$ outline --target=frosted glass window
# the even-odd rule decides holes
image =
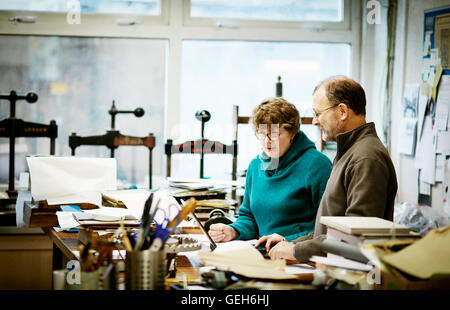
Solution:
[[[257,20],[288,21],[320,21],[339,22],[343,20],[343,0],[317,0],[313,1],[309,0],[242,0],[238,1],[222,0],[191,0],[191,17],[212,18],[252,19]]]
[[[283,97],[294,104],[299,109],[301,116],[312,116],[312,91],[318,82],[332,75],[351,75],[351,46],[347,44],[322,43],[271,42],[229,41],[183,40],[181,99],[180,111],[181,119],[180,127],[171,134],[176,142],[201,137],[201,123],[195,119],[195,111],[206,109],[212,114],[211,120],[205,124],[205,138],[231,144],[234,137],[232,118],[233,105],[239,105],[239,115],[250,116],[253,110],[263,99],[275,96],[277,77],[281,75],[283,86]],[[261,150],[250,125],[239,125],[239,146],[238,171],[245,170],[253,157]],[[205,155],[205,176],[224,179],[231,179],[231,155]],[[199,177],[199,155],[180,155],[178,170],[172,173],[174,175]],[[300,128],[314,141],[318,138],[316,127],[304,125]]]
[[[14,10],[27,11],[50,12],[57,12],[61,13],[68,12],[68,10],[75,7],[75,4],[79,3],[81,13],[112,14],[123,14],[146,15],[155,16],[161,14],[161,0],[38,0],[40,1],[32,0],[0,0],[0,10]]]
[[[141,106],[145,111],[144,117],[138,118],[131,114],[117,114],[115,128],[124,135],[144,137],[153,132],[156,138],[156,145],[153,151],[153,184],[155,184],[155,176],[163,174],[162,164],[163,158],[163,139],[167,40],[55,37],[21,36],[0,36],[0,73],[0,93],[6,94],[13,90],[21,94],[32,91],[38,93],[39,99],[34,105],[21,101],[17,102],[16,117],[31,122],[49,124],[51,120],[56,120],[58,127],[58,136],[56,140],[56,156],[70,156],[69,135],[74,132],[80,136],[104,135],[111,127],[111,118],[108,112],[114,99],[118,110],[132,110]],[[121,146],[115,151],[118,167],[118,178],[125,186],[134,185],[148,187],[148,149],[144,146]],[[18,138],[16,142],[16,174],[25,170],[25,154],[49,154],[50,143],[48,138]],[[76,156],[95,157],[110,157],[110,150],[104,146],[81,146],[76,149]],[[8,139],[0,137],[0,148],[3,152],[0,157],[1,180],[8,180]],[[9,101],[0,100],[0,120],[9,117]]]

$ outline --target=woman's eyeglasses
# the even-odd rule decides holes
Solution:
[[[257,132],[256,131],[256,136],[259,140],[264,141],[266,137],[270,140],[268,141],[276,140],[280,139],[279,138],[282,134],[282,132],[276,131],[272,131],[271,133]]]

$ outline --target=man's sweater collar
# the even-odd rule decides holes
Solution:
[[[335,159],[335,162],[340,159],[351,146],[361,138],[370,135],[377,136],[374,122],[370,122],[360,126],[350,131],[345,132],[336,136],[337,147],[337,151]]]

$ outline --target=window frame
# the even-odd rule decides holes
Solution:
[[[351,47],[351,77],[359,81],[361,69],[361,29],[366,17],[362,17],[365,1],[355,0],[344,0],[344,23],[340,25],[328,25],[331,23],[305,22],[279,22],[272,23],[265,21],[261,25],[243,23],[238,27],[217,27],[217,23],[205,22],[195,25],[186,24],[184,15],[190,6],[189,0],[161,0],[161,17],[147,16],[142,19],[142,23],[129,26],[118,26],[110,16],[103,15],[87,18],[87,14],[81,14],[81,25],[70,25],[66,23],[66,13],[37,13],[37,22],[33,24],[8,22],[9,17],[19,14],[34,15],[29,12],[11,11],[0,11],[0,35],[15,35],[64,36],[118,38],[168,39],[167,68],[165,85],[164,114],[164,141],[157,142],[163,144],[175,134],[174,130],[183,116],[180,114],[181,90],[182,44],[183,40],[240,40],[278,42],[282,41],[293,42],[349,43]]]
[[[81,23],[72,25],[67,23],[67,17],[69,10],[66,12],[30,11],[14,10],[12,11],[0,10],[0,29],[4,29],[12,34],[18,34],[16,30],[21,30],[26,32],[26,34],[30,34],[28,31],[36,31],[31,34],[53,35],[59,35],[64,36],[71,32],[75,32],[79,36],[89,36],[82,32],[86,26],[92,27],[95,29],[99,27],[107,27],[114,32],[118,32],[114,28],[120,27],[123,28],[142,26],[168,25],[169,21],[169,12],[168,1],[161,0],[161,14],[156,16],[149,15],[127,14],[129,15],[112,14],[90,13],[81,13]],[[33,17],[36,22],[29,23],[25,23],[14,21],[14,18],[23,16]],[[49,27],[55,27],[56,24],[58,28],[51,32]],[[119,21],[126,22],[124,24],[119,25]],[[125,24],[127,22],[133,22],[136,24]],[[101,34],[95,36],[105,36]]]
[[[183,10],[183,23],[187,26],[205,26],[221,28],[230,28],[234,29],[239,28],[255,27],[272,28],[285,28],[316,29],[323,30],[327,29],[340,30],[349,30],[351,26],[351,9],[350,0],[342,0],[344,9],[343,12],[343,20],[338,22],[322,21],[286,21],[268,20],[248,19],[226,18],[214,18],[192,17],[191,14],[191,0],[185,0]]]

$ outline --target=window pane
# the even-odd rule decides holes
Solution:
[[[156,145],[153,151],[153,176],[162,175],[164,110],[167,40],[115,39],[20,36],[1,36],[0,67],[0,93],[5,94],[13,90],[21,94],[32,91],[38,93],[39,99],[34,105],[19,100],[16,105],[17,118],[36,123],[49,124],[51,120],[55,120],[58,126],[58,136],[56,140],[56,156],[70,156],[69,135],[74,132],[80,136],[104,135],[111,127],[111,117],[108,112],[114,99],[117,110],[133,110],[141,106],[146,113],[139,119],[132,114],[116,114],[115,129],[124,135],[144,137],[151,133],[155,135]],[[118,179],[126,184],[133,184],[148,187],[148,172],[149,152],[145,146],[120,146],[115,153],[117,159]],[[25,167],[25,154],[49,154],[50,143],[48,138],[18,138],[16,142],[16,173],[23,172]],[[95,157],[110,157],[110,150],[105,146],[90,146],[84,145],[76,148],[76,156]],[[8,139],[0,138],[0,145],[6,154],[1,154],[1,180],[8,180]],[[9,102],[1,100],[0,105],[0,120],[10,116]]]
[[[313,1],[309,0],[243,0],[239,1],[219,0],[191,0],[191,17],[214,18],[251,19],[262,20],[297,21],[322,21],[339,22],[343,20],[343,0],[317,0]]]
[[[0,10],[16,10],[31,11],[54,12],[67,12],[74,9],[79,5],[81,13],[114,14],[125,14],[148,15],[156,16],[161,14],[161,0],[42,0],[38,1],[34,0],[17,0],[13,1],[9,0],[0,0]]]
[[[275,96],[277,77],[281,75],[283,86],[283,97],[294,104],[300,110],[301,116],[312,116],[312,92],[316,84],[327,77],[340,74],[350,76],[351,68],[351,48],[349,44],[320,43],[227,41],[213,41],[185,40],[182,46],[182,80],[180,113],[182,117],[180,127],[168,134],[178,143],[186,140],[201,138],[201,123],[194,118],[196,111],[205,109],[211,113],[211,120],[205,124],[205,138],[230,144],[234,138],[232,118],[233,105],[239,105],[239,115],[250,116],[253,109],[265,98]],[[251,159],[261,150],[250,125],[239,125],[238,170],[245,170]],[[231,179],[231,171],[232,163],[231,156],[205,155],[205,176],[226,179]],[[180,165],[174,175],[190,177],[199,175],[199,156],[179,155]],[[316,127],[305,125],[301,127],[312,140],[316,140],[317,134]]]

